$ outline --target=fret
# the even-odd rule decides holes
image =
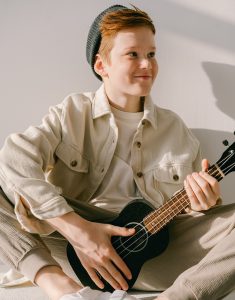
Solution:
[[[212,176],[218,180],[216,181],[218,181],[222,180],[225,175],[224,174],[217,164],[215,164],[208,169],[208,174]]]
[[[151,233],[155,233],[157,232],[168,223],[176,216],[188,207],[190,206],[190,201],[184,188],[179,191],[170,199],[164,204],[160,207],[152,212],[143,219],[143,222],[147,230]],[[235,171],[235,163],[234,159],[235,151],[235,143],[233,143],[222,155],[220,159],[213,165],[209,167],[207,171],[209,175],[213,176],[217,181],[222,180],[225,176],[231,172]]]
[[[152,212],[144,218],[143,222],[148,232],[152,233],[150,234],[156,233],[159,231],[176,216],[179,214],[189,206],[190,206],[190,201],[184,188],[183,188],[177,192],[176,193],[173,197],[160,207]],[[217,164],[211,166],[208,170],[208,174],[212,176],[218,180],[219,181],[225,176],[222,171]]]
[[[155,233],[157,232],[168,223],[177,215],[183,211],[189,204],[189,200],[187,197],[188,201],[185,201],[187,196],[186,191],[182,190],[181,190],[175,194],[172,198],[158,209],[150,213],[143,221],[146,228],[150,233]]]

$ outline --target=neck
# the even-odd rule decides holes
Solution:
[[[139,100],[139,104],[138,106],[131,102],[132,103],[122,103],[119,101],[115,101],[108,99],[111,106],[121,111],[128,112],[136,113],[137,112],[142,112],[144,109],[144,101]]]
[[[135,113],[136,112],[140,112],[144,110],[144,97],[137,96],[123,95],[112,92],[106,89],[106,94],[110,105],[119,110],[127,112],[131,112]]]

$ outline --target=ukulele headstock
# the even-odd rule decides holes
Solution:
[[[235,142],[232,143],[223,153],[220,159],[218,160],[216,164],[217,164],[224,175],[226,175],[230,173],[235,171]],[[227,140],[226,140],[222,143],[226,146],[230,145],[229,144]],[[234,133],[235,135],[235,132]]]

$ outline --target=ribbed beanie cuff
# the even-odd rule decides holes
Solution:
[[[120,5],[114,5],[106,9],[97,16],[93,22],[90,28],[88,35],[86,47],[86,55],[87,61],[90,65],[96,77],[100,80],[102,80],[100,76],[96,73],[94,69],[95,57],[98,52],[100,46],[101,40],[101,35],[99,27],[100,26],[100,22],[105,14],[115,11],[125,9],[127,9],[127,7]]]

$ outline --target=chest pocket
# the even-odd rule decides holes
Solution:
[[[83,157],[79,151],[77,149],[70,145],[62,142],[57,148],[55,154],[56,152],[56,155],[68,168],[76,172],[78,172],[87,173],[89,168],[89,161]]]
[[[165,201],[166,200],[173,196],[174,193],[183,187],[183,184],[184,180],[188,174],[191,174],[193,170],[191,165],[173,164],[166,164],[168,165],[163,165],[159,166],[154,169],[154,175],[153,173],[154,178],[155,188],[156,188],[161,192],[164,197]]]

